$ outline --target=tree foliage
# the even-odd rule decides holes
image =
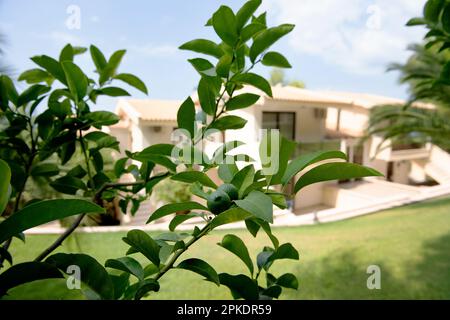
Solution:
[[[237,12],[222,5],[207,23],[215,32],[220,40],[198,39],[187,42],[179,48],[204,55],[189,60],[200,77],[198,88],[200,110],[196,110],[190,97],[182,104],[178,113],[178,124],[185,132],[189,143],[186,148],[168,144],[153,145],[137,153],[126,151],[126,157],[118,160],[112,170],[105,169],[102,151],[106,149],[118,150],[119,145],[114,137],[98,129],[117,123],[119,119],[114,113],[90,110],[99,96],[130,95],[116,82],[120,81],[146,93],[148,89],[136,76],[119,72],[119,67],[126,50],[118,50],[109,59],[94,45],[88,49],[97,73],[97,79],[88,78],[75,62],[75,56],[86,53],[87,48],[64,47],[58,59],[43,55],[31,58],[38,67],[23,73],[19,78],[30,86],[19,94],[11,78],[1,77],[0,111],[5,128],[0,135],[2,170],[11,172],[11,179],[2,179],[1,189],[11,188],[9,201],[13,208],[4,212],[6,219],[0,223],[0,230],[10,230],[3,238],[2,257],[12,263],[8,248],[12,236],[23,237],[20,233],[30,227],[71,214],[79,214],[76,222],[60,238],[37,257],[35,262],[13,265],[0,275],[1,295],[22,282],[18,277],[29,281],[63,276],[71,264],[81,267],[83,283],[89,295],[104,299],[140,299],[161,290],[159,281],[166,273],[176,268],[196,273],[208,281],[228,287],[234,299],[278,299],[283,288],[297,289],[298,281],[293,274],[274,275],[268,272],[272,265],[285,259],[299,260],[299,252],[289,243],[281,243],[271,229],[274,205],[285,209],[285,193],[275,191],[286,187],[286,180],[298,175],[305,165],[314,164],[323,159],[334,160],[333,166],[319,166],[297,179],[297,190],[309,184],[332,179],[380,175],[374,170],[342,161],[343,154],[325,152],[292,160],[293,143],[280,136],[279,171],[273,173],[263,164],[261,171],[249,156],[239,159],[245,165],[238,167],[234,157],[225,154],[242,142],[223,143],[210,160],[198,146],[213,129],[221,131],[242,128],[247,121],[229,113],[233,110],[248,107],[260,96],[238,95],[245,85],[254,86],[271,97],[271,87],[266,79],[251,70],[260,63],[290,66],[282,55],[269,50],[277,41],[293,29],[294,25],[267,26],[266,14],[254,15],[262,1],[250,0]],[[193,194],[208,201],[208,207],[194,201],[169,203],[150,214],[148,224],[162,217],[171,219],[168,232],[152,236],[141,230],[132,230],[122,239],[129,247],[122,257],[110,257],[103,266],[86,254],[51,254],[78,225],[86,214],[99,211],[104,203],[117,198],[125,214],[131,202],[131,213],[136,212],[142,193],[149,195],[157,184],[166,179],[188,183]],[[219,273],[207,262],[197,258],[181,259],[185,252],[200,239],[218,227],[242,220],[251,234],[266,233],[271,242],[255,257],[251,257],[245,243],[234,235],[226,235],[219,245],[240,258],[248,269],[246,274]],[[21,196],[28,180],[36,176],[44,177],[57,192],[73,196],[73,200],[44,201],[36,198],[32,204],[21,203]],[[204,224],[179,233],[176,228],[191,218],[203,218]],[[225,185],[218,185],[207,176],[215,168]],[[84,161],[67,168],[76,152],[82,153]],[[131,173],[136,180],[130,182],[120,182],[121,175]],[[70,201],[79,201],[78,210],[68,210]],[[201,155],[202,163],[192,163],[192,155]],[[146,262],[140,264],[133,255],[142,255]],[[158,174],[154,169],[157,165],[166,169]],[[180,211],[191,211],[187,216],[176,215]],[[219,162],[221,154],[230,162]],[[264,272],[267,278],[265,282],[259,278]],[[217,199],[227,200],[218,205]]]

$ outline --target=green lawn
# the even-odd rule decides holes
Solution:
[[[450,299],[450,199],[443,199],[430,202],[412,205],[350,220],[321,225],[276,229],[276,233],[282,242],[291,242],[300,251],[300,261],[281,260],[274,264],[272,273],[291,272],[297,274],[301,285],[298,291],[286,290],[280,298],[285,299]],[[161,281],[161,291],[153,297],[160,299],[229,299],[231,296],[225,287],[218,288],[206,281],[202,281],[200,276],[186,271],[176,270],[168,273]],[[238,258],[216,245],[228,231],[217,231],[193,247],[190,253],[207,261],[220,272],[244,273],[246,269]],[[102,263],[108,258],[123,256],[127,247],[121,240],[123,233],[103,233],[101,234],[77,234],[76,239],[82,251],[94,256]],[[64,281],[52,281],[34,282],[12,290],[10,298],[69,298],[78,296],[77,291],[64,290]],[[17,263],[34,258],[56,236],[28,236],[26,246],[15,240],[11,251]],[[379,265],[382,272],[382,290],[368,290],[366,286],[367,275],[366,270],[369,265]],[[254,255],[260,247],[269,244],[265,234],[260,234],[255,240],[246,232],[240,230],[234,232],[245,241]],[[78,251],[74,237],[61,249],[67,252]]]

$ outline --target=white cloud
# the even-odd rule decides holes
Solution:
[[[69,32],[56,31],[52,31],[49,33],[44,34],[40,33],[32,32],[30,33],[35,37],[39,39],[51,40],[52,41],[58,45],[61,45],[69,43],[73,45],[81,45],[85,44],[85,41],[80,37],[74,34]]]
[[[176,46],[170,45],[157,45],[147,44],[145,45],[131,45],[130,47],[130,51],[133,51],[141,55],[148,57],[164,57],[169,55],[173,55],[177,52],[178,48]]]
[[[420,28],[405,27],[405,23],[412,17],[419,15],[426,0],[320,0],[268,0],[267,6],[273,14],[278,23],[293,23],[297,26],[289,37],[289,44],[295,51],[321,57],[324,61],[341,67],[349,72],[361,74],[378,74],[385,71],[387,63],[398,61],[404,61],[410,54],[405,50],[408,44],[421,41],[424,31]]]

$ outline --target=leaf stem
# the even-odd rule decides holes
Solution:
[[[171,269],[174,269],[173,265],[182,254],[188,250],[190,246],[191,246],[204,236],[209,232],[210,223],[208,223],[201,229],[198,235],[192,237],[186,244],[184,248],[180,249],[176,252],[175,253],[169,261],[160,271],[155,277],[154,280],[158,280]]]

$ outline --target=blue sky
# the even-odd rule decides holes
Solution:
[[[195,38],[214,38],[213,31],[203,25],[220,4],[226,4],[236,10],[244,1],[208,0],[56,0],[0,0],[0,30],[6,34],[8,42],[4,59],[13,67],[17,76],[22,71],[33,66],[29,56],[41,54],[56,56],[65,43],[88,46],[92,42],[108,55],[117,49],[128,49],[120,71],[133,73],[142,78],[149,88],[149,99],[183,99],[191,93],[199,78],[186,59],[194,55],[176,49],[180,44]],[[262,10],[269,10],[269,24],[292,23],[297,25],[295,31],[277,45],[277,50],[286,54],[294,68],[286,72],[287,78],[303,80],[310,89],[340,90],[371,93],[403,98],[407,96],[406,87],[398,85],[396,73],[385,73],[385,67],[390,62],[403,61],[409,56],[405,49],[408,43],[419,42],[424,31],[419,28],[407,28],[403,26],[410,17],[419,15],[425,0],[265,0]],[[80,29],[69,29],[66,23],[70,16],[67,10],[74,5],[80,9]],[[94,70],[88,54],[78,59],[84,70]],[[99,108],[113,110],[114,100],[104,100]],[[270,70],[266,68],[258,68],[258,72],[268,76]],[[137,91],[130,90],[134,97],[145,97]]]

